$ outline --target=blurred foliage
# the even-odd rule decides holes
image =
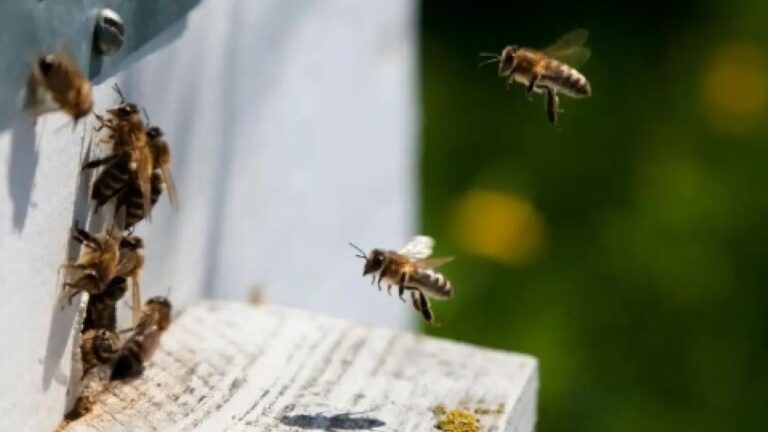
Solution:
[[[438,255],[455,255],[460,258],[444,268],[457,290],[454,301],[433,303],[441,327],[425,328],[430,333],[493,347],[532,353],[540,360],[541,382],[538,431],[681,431],[761,430],[766,424],[764,408],[768,403],[768,210],[768,126],[768,1],[669,1],[661,7],[649,2],[459,2],[428,0],[422,2],[421,45],[423,125],[422,185],[423,231],[438,238]],[[493,66],[478,68],[479,52],[498,51],[507,44],[541,47],[579,26],[590,29],[591,60],[581,68],[592,84],[593,98],[582,100],[563,99],[559,131],[547,124],[542,97],[528,101],[520,84],[506,89]]]

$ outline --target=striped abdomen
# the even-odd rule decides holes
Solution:
[[[577,98],[591,96],[591,86],[585,77],[578,71],[574,68],[553,59],[549,59],[545,69],[545,73],[540,77],[537,87],[551,87],[559,93],[562,93],[568,96]]]
[[[132,173],[130,169],[130,154],[126,152],[107,166],[96,179],[93,185],[91,197],[96,203],[96,209],[102,206],[125,189],[131,179]]]
[[[88,302],[82,330],[84,332],[93,329],[106,329],[114,331],[116,328],[116,304],[123,296],[127,290],[127,283],[126,278],[118,276],[109,281],[105,289],[100,293],[90,295]]]
[[[127,379],[141,375],[144,369],[144,360],[142,356],[144,342],[143,337],[132,337],[126,341],[121,350],[114,363],[110,379],[115,380]]]
[[[423,270],[418,270],[410,274],[407,283],[409,286],[413,286],[423,291],[430,297],[440,299],[447,299],[453,297],[453,291],[451,283],[442,274],[430,269],[425,269]]]
[[[143,196],[139,182],[133,177],[127,187],[119,197],[116,204],[116,211],[122,207],[126,207],[125,222],[125,228],[128,229],[146,217]],[[154,206],[158,200],[164,188],[164,184],[160,173],[156,171],[152,173],[150,180],[150,200],[151,206]]]

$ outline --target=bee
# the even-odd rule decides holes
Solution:
[[[38,57],[34,64],[28,80],[28,91],[36,93],[38,89],[45,89],[50,97],[58,106],[62,110],[72,117],[76,126],[79,120],[89,114],[93,107],[92,90],[91,83],[82,74],[71,57],[63,51],[59,51]]]
[[[363,276],[372,275],[372,284],[376,282],[380,291],[382,287],[382,281],[386,283],[389,293],[393,284],[398,287],[399,298],[404,301],[403,295],[406,291],[410,291],[412,304],[427,322],[433,323],[434,317],[427,297],[444,300],[453,297],[453,289],[451,283],[441,273],[435,272],[435,268],[452,260],[452,257],[430,258],[435,241],[429,236],[416,236],[402,249],[397,251],[374,249],[367,254],[359,247],[351,243],[349,244],[360,253],[356,256],[365,260]]]
[[[93,329],[104,329],[112,331],[116,331],[117,317],[116,304],[124,295],[127,290],[127,281],[125,277],[117,276],[111,279],[103,291],[89,296],[82,328],[83,333]]]
[[[64,269],[78,271],[79,277],[73,282],[64,282],[65,292],[69,292],[68,300],[69,304],[78,293],[85,292],[96,294],[102,292],[117,271],[119,259],[119,245],[121,235],[117,234],[115,230],[102,232],[94,236],[85,230],[78,227],[77,221],[72,230],[72,238],[82,245],[79,257],[75,263],[68,262],[63,265]]]
[[[148,300],[142,310],[141,317],[132,334],[120,349],[113,366],[110,380],[122,380],[138,376],[143,373],[145,363],[151,358],[159,344],[160,335],[170,326],[171,320],[172,305],[166,297],[157,296]]]
[[[100,124],[94,131],[108,130],[108,135],[102,138],[101,142],[112,146],[112,155],[99,159],[90,161],[82,166],[83,170],[93,169],[102,166],[106,166],[94,182],[91,197],[96,203],[96,210],[123,191],[132,182],[136,183],[141,191],[144,214],[148,217],[151,209],[150,199],[151,193],[152,155],[147,145],[146,126],[142,120],[139,107],[135,103],[127,102],[119,87],[115,84],[114,88],[122,100],[116,107],[107,110],[108,116],[95,115]]]
[[[575,68],[587,61],[591,53],[590,49],[583,46],[589,36],[587,30],[578,29],[563,36],[550,46],[542,51],[512,45],[505,47],[500,54],[484,53],[480,55],[493,57],[483,64],[493,62],[499,62],[498,73],[499,77],[506,78],[508,86],[516,82],[526,85],[528,98],[533,93],[546,93],[547,118],[553,125],[557,124],[559,109],[559,93],[574,98],[582,98],[591,96],[591,86],[584,76]]]
[[[116,357],[120,349],[120,340],[119,336],[115,331],[106,329],[90,329],[82,334],[80,342],[80,348],[83,367],[83,376],[85,376],[91,369],[100,365],[107,365]]]

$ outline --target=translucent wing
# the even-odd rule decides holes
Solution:
[[[408,257],[414,260],[422,260],[430,256],[435,242],[430,236],[419,236],[415,236],[404,248],[399,251],[399,253]]]
[[[133,277],[131,279],[132,301],[132,312],[133,322],[134,326],[138,325],[141,317],[141,311],[142,307],[141,298],[141,292],[139,282],[137,277]]]
[[[455,257],[435,257],[431,258],[427,258],[414,261],[418,267],[423,268],[428,268],[433,269],[443,265],[455,259]]]
[[[180,207],[177,195],[175,184],[169,166],[165,165],[161,167],[162,176],[165,183],[169,199],[172,206],[173,210],[178,211]]]
[[[577,29],[563,36],[550,46],[543,50],[544,53],[571,66],[577,67],[585,63],[589,58],[592,50],[582,45],[587,41],[589,33],[584,29]]]

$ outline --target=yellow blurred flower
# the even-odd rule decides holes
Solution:
[[[750,42],[730,42],[713,50],[709,63],[705,70],[702,82],[702,93],[707,114],[715,127],[725,132],[737,133],[745,131],[756,125],[763,116],[768,100],[768,62],[765,51],[760,47]]]
[[[513,194],[489,190],[472,190],[459,199],[456,205],[453,222],[453,234],[459,244],[470,252],[490,258],[503,263],[521,266],[531,263],[540,256],[544,246],[545,230],[543,218],[530,202]]]

